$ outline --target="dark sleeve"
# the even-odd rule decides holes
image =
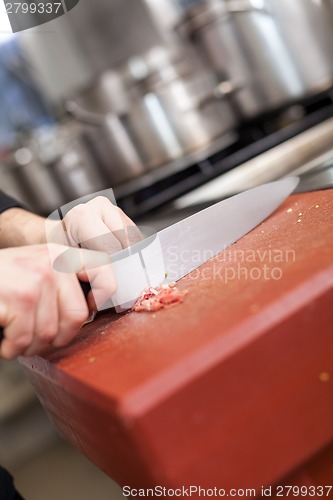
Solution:
[[[14,500],[15,496],[15,490],[12,476],[5,470],[0,467],[0,500]]]
[[[0,192],[0,213],[1,213],[11,208],[24,208],[22,204],[21,204],[16,200],[7,195],[1,191]]]

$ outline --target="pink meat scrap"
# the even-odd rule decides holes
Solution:
[[[151,287],[144,290],[132,308],[132,311],[141,312],[147,311],[150,312],[155,312],[161,310],[159,309],[170,307],[182,302],[184,297],[188,292],[188,290],[179,290],[174,282],[169,284],[160,286],[155,288]]]

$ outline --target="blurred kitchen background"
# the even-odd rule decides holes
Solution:
[[[15,35],[0,35],[0,187],[38,213],[47,216],[55,209],[79,197],[112,187],[118,203],[136,222],[161,228],[211,203],[258,184],[292,173],[301,174],[300,190],[333,187],[333,0],[81,0],[77,7],[61,18]],[[28,500],[111,498],[121,498],[121,494],[109,479],[58,438],[16,363],[0,363],[0,462],[16,474],[18,485]]]

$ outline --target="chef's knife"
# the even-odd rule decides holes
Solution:
[[[117,280],[117,292],[112,297],[112,302],[118,311],[131,307],[136,299],[147,286],[156,286],[163,282],[177,281],[238,240],[253,229],[270,215],[295,189],[299,181],[298,177],[289,177],[274,182],[259,186],[222,201],[168,227],[130,247],[115,254],[110,257]],[[3,332],[0,327],[0,339]],[[53,265],[57,270],[57,262]]]
[[[117,282],[117,292],[112,298],[114,306],[124,309],[131,307],[136,299],[147,286],[157,286],[163,282],[177,281],[238,240],[270,215],[296,187],[299,181],[298,177],[290,177],[281,180],[260,186],[254,188],[222,201],[164,229],[127,249],[121,251],[111,257]]]

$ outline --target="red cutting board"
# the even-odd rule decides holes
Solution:
[[[67,348],[22,361],[41,400],[62,435],[103,470],[122,485],[145,487],[160,485],[170,488],[195,484],[204,487],[255,488],[276,483],[333,440],[333,189],[291,196],[270,218],[223,253],[180,281],[178,286],[190,290],[183,304],[155,313],[130,313],[120,316],[108,311],[83,329]]]

